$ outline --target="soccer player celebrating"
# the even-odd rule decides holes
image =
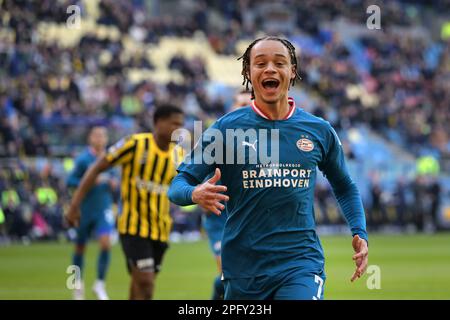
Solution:
[[[67,219],[71,224],[78,225],[80,204],[100,173],[116,165],[121,165],[122,169],[121,188],[121,211],[118,219],[117,226],[123,251],[125,256],[128,270],[131,275],[130,293],[129,298],[133,300],[153,299],[155,276],[160,270],[163,257],[168,246],[168,242],[172,221],[169,211],[169,203],[167,192],[170,182],[176,174],[176,167],[183,156],[182,149],[171,142],[172,134],[175,130],[182,127],[184,120],[183,112],[176,107],[169,105],[164,105],[157,108],[154,114],[154,132],[134,134],[121,140],[109,148],[106,154],[99,158],[83,177],[79,186],[73,196],[67,215]]]
[[[106,291],[104,282],[110,261],[110,237],[111,233],[114,229],[114,219],[112,211],[113,196],[112,191],[116,188],[117,184],[113,175],[105,173],[103,176],[98,177],[92,189],[87,193],[86,197],[81,204],[81,214],[80,223],[76,231],[75,252],[73,256],[73,265],[78,266],[81,272],[83,271],[85,247],[90,235],[91,231],[95,231],[100,247],[100,251],[97,263],[97,279],[92,289],[99,300],[108,300],[108,296]],[[91,129],[88,139],[89,145],[76,159],[74,168],[68,178],[67,182],[68,188],[74,188],[78,186],[82,177],[87,170],[96,160],[104,154],[108,140],[106,128],[101,126],[96,126]],[[84,300],[84,285],[80,278],[80,281],[73,293],[75,300]]]
[[[169,199],[179,205],[198,204],[205,209],[217,214],[225,210],[227,217],[222,242],[222,267],[225,290],[225,299],[323,299],[325,275],[323,250],[315,230],[313,200],[317,166],[323,172],[331,184],[335,195],[352,232],[356,270],[351,278],[352,282],[363,274],[368,262],[368,250],[364,211],[359,193],[346,168],[342,146],[335,132],[328,122],[309,114],[296,106],[294,100],[288,97],[288,90],[298,77],[295,49],[289,41],[276,37],[265,37],[254,41],[242,56],[244,84],[251,84],[254,98],[250,107],[241,108],[220,118],[205,132],[188,157],[178,168],[179,173],[169,189]],[[215,150],[215,161],[199,161],[198,155],[204,155],[211,150],[212,143]],[[261,156],[268,149],[273,150],[278,151],[278,159],[268,161]],[[267,130],[269,134],[259,134],[258,139],[244,133],[253,130],[260,132]],[[238,152],[239,139],[245,149]],[[215,173],[209,180],[203,181],[210,173]],[[219,147],[218,131],[223,142]],[[239,132],[233,136],[229,132]]]

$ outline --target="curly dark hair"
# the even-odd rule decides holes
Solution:
[[[250,71],[250,53],[255,44],[261,41],[266,40],[272,40],[281,42],[284,46],[288,49],[291,60],[291,64],[295,66],[295,77],[290,84],[295,85],[296,79],[302,80],[297,70],[297,59],[295,51],[295,47],[293,46],[291,42],[286,39],[281,38],[274,36],[267,36],[265,37],[259,38],[253,41],[247,48],[243,55],[238,58],[238,60],[242,59],[242,71],[241,73],[243,77],[243,85],[245,85],[246,90],[250,90],[249,89],[248,85],[252,83],[249,77]],[[253,88],[251,89],[252,99],[255,99]]]

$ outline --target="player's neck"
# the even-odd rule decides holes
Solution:
[[[154,133],[154,139],[159,149],[163,151],[167,151],[169,149],[170,141],[168,141],[156,133]]]
[[[256,97],[254,101],[257,108],[265,115],[271,120],[281,120],[285,119],[290,110],[290,106],[288,102],[288,97],[286,96],[284,100],[284,98],[277,101],[273,103],[269,103],[262,100],[263,99],[258,99],[258,97]]]

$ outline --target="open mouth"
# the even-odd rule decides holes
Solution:
[[[262,85],[265,89],[274,89],[278,88],[280,82],[278,80],[274,79],[265,79],[267,80],[263,80]]]

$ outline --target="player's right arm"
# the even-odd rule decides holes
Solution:
[[[214,130],[220,130],[218,122],[215,122],[209,129],[204,132],[199,142],[197,142],[194,148],[183,162],[178,169],[179,174],[174,178],[169,189],[168,194],[169,200],[178,205],[183,206],[197,204],[204,209],[219,215],[225,207],[220,201],[228,201],[229,197],[221,193],[227,190],[226,186],[216,184],[220,179],[221,173],[217,163],[206,164],[202,155],[205,149],[213,140]],[[213,172],[215,173],[210,179],[204,180]],[[200,155],[201,161],[194,160]]]
[[[215,184],[220,180],[221,174],[220,169],[216,168],[214,176],[207,180],[203,183],[199,184],[197,182],[193,177],[186,173],[182,172],[175,177],[169,189],[168,195],[170,200],[177,205],[182,205],[197,204],[208,212],[212,212],[220,216],[221,212],[226,207],[219,201],[228,201],[229,197],[222,193],[227,191],[226,186]]]
[[[80,183],[72,196],[72,200],[66,216],[66,218],[70,225],[74,226],[78,226],[80,215],[80,206],[86,194],[92,187],[95,183],[100,173],[110,168],[111,164],[106,158],[106,156],[101,156],[86,172],[83,176]]]

